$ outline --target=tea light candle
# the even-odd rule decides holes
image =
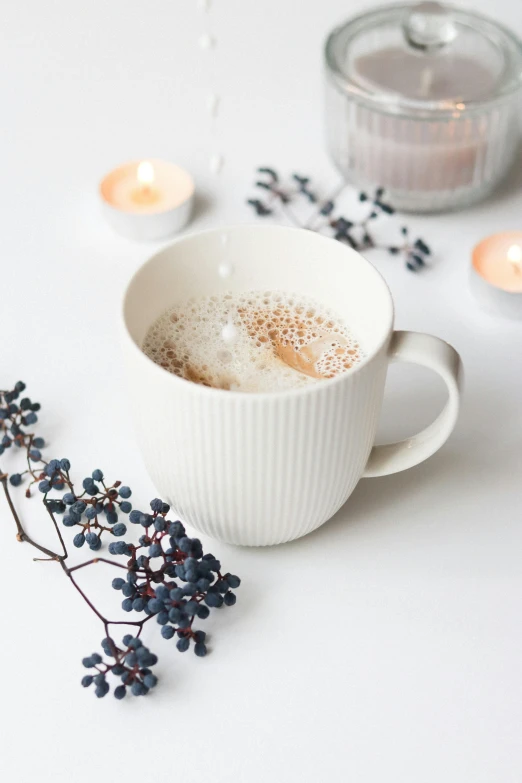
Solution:
[[[190,174],[180,167],[172,163],[160,160],[125,163],[107,174],[100,183],[100,194],[105,215],[109,223],[118,233],[129,238],[141,241],[163,239],[181,230],[186,224],[190,216],[194,195],[194,183]]]
[[[522,318],[522,231],[514,231],[495,234],[482,240],[474,249],[472,254],[471,285],[473,292],[481,302],[489,308],[501,312],[508,317],[517,318]]]

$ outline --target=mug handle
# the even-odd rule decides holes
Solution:
[[[448,390],[449,398],[442,412],[430,425],[413,437],[395,443],[373,447],[362,477],[374,477],[392,474],[412,467],[425,460],[433,454],[445,443],[455,426],[458,416],[463,375],[462,363],[459,355],[454,348],[442,340],[431,335],[406,331],[395,331],[390,342],[389,353],[390,361],[397,361],[418,364],[433,370],[439,374],[446,384]]]

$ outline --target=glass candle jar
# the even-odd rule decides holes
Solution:
[[[326,119],[328,146],[333,159],[347,180],[360,187],[383,186],[394,206],[405,211],[420,212],[449,210],[471,204],[485,197],[503,178],[517,154],[520,137],[520,99],[522,84],[522,43],[509,30],[478,14],[429,2],[377,8],[349,21],[332,32],[326,41]]]

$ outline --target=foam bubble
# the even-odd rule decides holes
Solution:
[[[363,355],[360,347],[343,322],[330,311],[311,299],[276,291],[256,291],[237,294],[229,293],[193,299],[169,309],[151,326],[144,340],[143,350],[155,362],[176,375],[207,386],[247,392],[266,392],[302,387],[342,374],[359,362]]]

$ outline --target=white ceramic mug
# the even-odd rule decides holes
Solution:
[[[240,545],[272,545],[303,536],[324,523],[343,505],[362,476],[380,476],[407,469],[426,459],[441,447],[455,426],[459,408],[460,358],[453,348],[436,337],[410,332],[393,332],[393,304],[389,289],[376,269],[355,251],[334,240],[309,231],[270,225],[247,225],[184,236],[152,257],[133,277],[124,296],[124,343],[135,424],[145,463],[158,492],[194,528],[216,538]],[[312,297],[335,311],[348,324],[366,354],[362,361],[343,375],[299,389],[268,393],[246,393],[208,388],[173,375],[147,358],[140,349],[146,330],[163,310],[190,297],[256,289],[281,290]],[[413,362],[431,368],[444,379],[450,396],[439,418],[416,436],[392,445],[374,446],[389,361]],[[223,282],[216,269],[224,259],[233,265],[233,275]]]

